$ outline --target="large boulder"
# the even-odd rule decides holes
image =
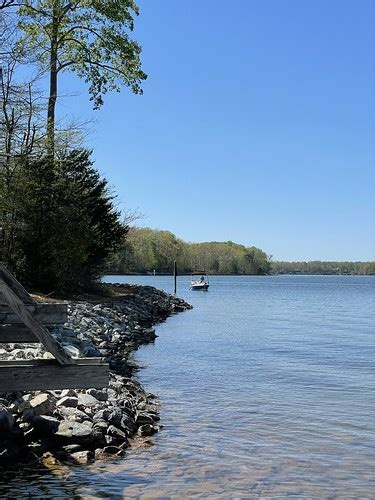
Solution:
[[[62,421],[59,425],[58,429],[56,433],[57,436],[70,439],[71,438],[76,439],[88,438],[92,435],[93,429],[91,422],[85,422],[79,423],[81,422],[67,421]]]
[[[86,421],[81,423],[72,421],[62,421],[59,425],[58,429],[56,433],[56,437],[61,441],[68,444],[69,443],[85,444],[89,446],[103,442],[103,434],[102,429],[94,428],[91,422]]]

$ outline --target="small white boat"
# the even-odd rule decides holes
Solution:
[[[203,272],[193,272],[191,275],[191,279],[190,288],[191,290],[195,290],[208,291],[209,285],[209,281],[206,272],[202,271]],[[195,280],[194,276],[200,276],[200,278]]]

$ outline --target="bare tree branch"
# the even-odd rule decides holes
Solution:
[[[0,3],[0,10],[13,6],[17,5],[16,4],[15,0],[2,0]]]

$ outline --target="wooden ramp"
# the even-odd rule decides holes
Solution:
[[[71,358],[49,332],[45,325],[62,324],[67,321],[67,304],[61,303],[37,303],[15,278],[8,272],[4,266],[0,265],[0,343],[40,343],[54,356],[55,360],[12,360],[0,361],[0,392],[9,392],[39,390],[77,389],[100,388],[108,386],[109,372],[109,366],[99,358],[87,358],[77,359]]]

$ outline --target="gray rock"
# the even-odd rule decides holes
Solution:
[[[92,388],[94,389],[89,389],[85,392],[88,394],[92,396],[98,400],[99,401],[104,402],[108,400],[108,394],[104,390],[100,390],[96,389]]]
[[[141,436],[149,436],[155,433],[156,431],[156,430],[152,425],[148,424],[143,424],[145,425],[140,426],[138,430],[138,434]]]
[[[35,415],[52,415],[55,407],[55,399],[51,395],[46,393],[42,393],[30,400],[30,406],[33,411]]]
[[[59,425],[56,435],[63,438],[72,439],[84,440],[89,439],[93,436],[93,431],[92,424],[88,422],[81,422],[83,423],[68,421],[62,421]]]
[[[118,428],[116,426],[110,425],[108,428],[107,433],[108,435],[120,440],[126,440],[126,434]]]
[[[35,415],[37,416],[33,417],[31,422],[35,429],[46,434],[54,434],[58,429],[60,422],[57,418],[47,415]]]
[[[87,451],[80,451],[72,453],[70,455],[74,462],[78,464],[83,465],[88,464],[94,457],[93,453],[90,451],[85,450]]]
[[[104,408],[106,409],[102,409],[95,413],[95,414],[93,417],[94,422],[99,421],[108,421],[109,418],[112,413],[112,410],[108,408]]]
[[[100,420],[101,421],[94,422],[92,427],[100,429],[102,432],[106,432],[109,426],[108,423]]]
[[[78,395],[78,408],[93,407],[101,404],[100,403],[99,400],[93,396],[89,394],[84,394],[84,393]]]
[[[80,352],[78,348],[68,344],[63,344],[64,351],[72,357],[77,358],[80,356]]]
[[[114,437],[113,436],[105,435],[105,441],[106,445],[113,445],[118,444],[118,440]]]
[[[91,346],[87,346],[82,349],[83,355],[86,357],[100,357],[101,355],[101,354],[100,350],[95,347]]]
[[[117,395],[116,391],[111,388],[108,388],[107,391],[107,395],[109,400],[115,400],[117,399]]]
[[[121,420],[120,427],[126,432],[128,436],[132,434],[135,428],[135,423],[132,417],[128,416],[129,415],[124,415]]]
[[[61,391],[60,398],[68,397],[74,397],[76,396],[76,392],[72,389],[66,389]]]
[[[56,405],[57,407],[61,406],[73,408],[76,408],[78,404],[78,399],[77,397],[73,397],[67,396],[57,401]]]
[[[66,419],[70,421],[82,422],[83,421],[87,420],[88,417],[87,414],[77,408],[63,407],[60,406],[58,409],[59,413]]]
[[[152,425],[154,421],[154,419],[151,415],[144,413],[138,413],[135,423],[139,426],[145,424],[150,424]]]
[[[54,356],[49,352],[44,352],[43,355],[43,359],[52,359],[50,360],[54,359]],[[36,355],[35,357],[37,357]]]
[[[122,449],[116,446],[106,446],[103,450],[104,454],[111,455],[118,455],[122,454]]]
[[[112,412],[110,414],[108,418],[108,420],[110,423],[111,424],[117,426],[121,425],[121,421],[123,417],[123,412],[118,408],[114,408]]]

